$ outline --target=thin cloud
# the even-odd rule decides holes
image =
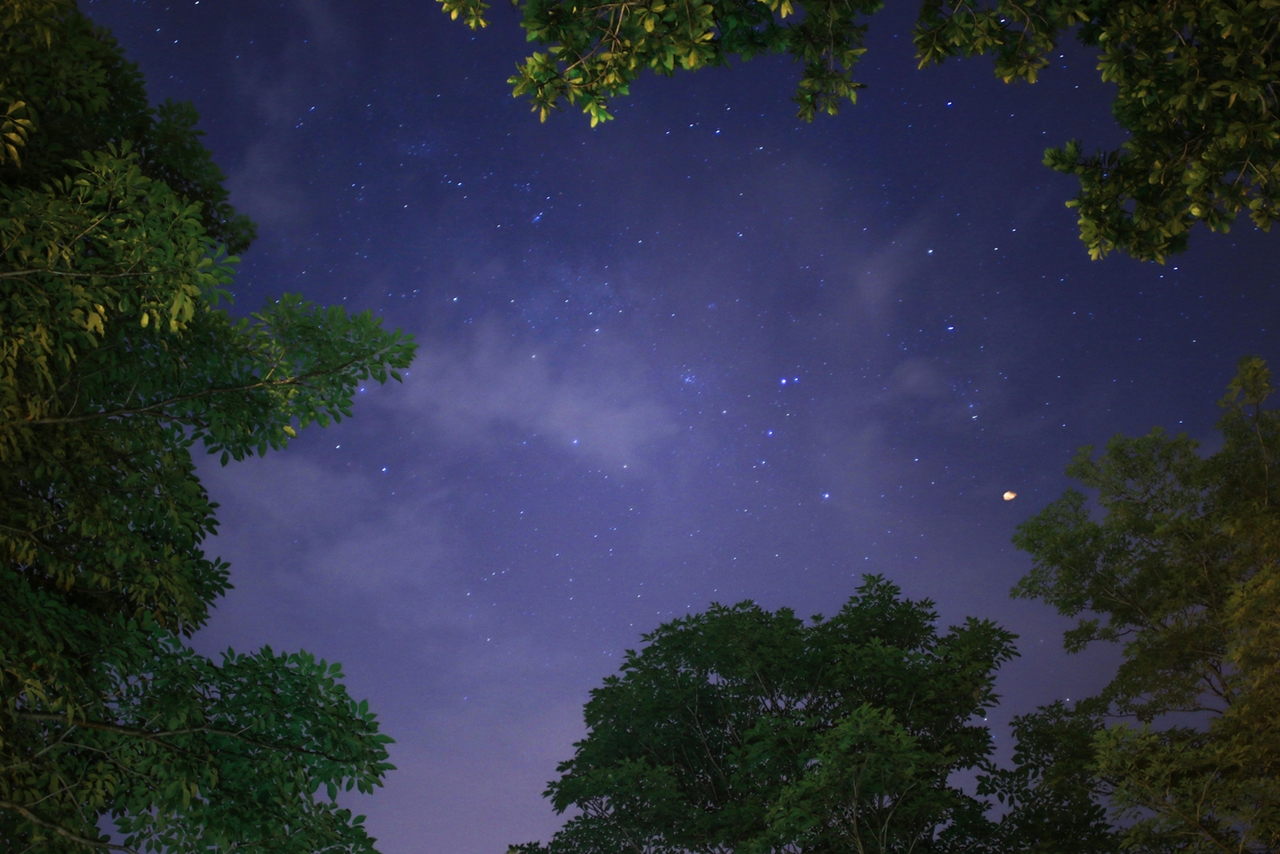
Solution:
[[[494,326],[482,327],[465,347],[433,348],[419,354],[403,396],[388,397],[386,403],[416,419],[426,417],[445,441],[464,448],[500,451],[520,442],[537,441],[590,460],[594,464],[611,470],[643,471],[651,465],[654,452],[678,432],[674,416],[645,382],[637,360],[601,351],[589,356],[513,343]]]

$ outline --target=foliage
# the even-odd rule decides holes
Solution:
[[[194,653],[180,640],[204,624],[211,604],[229,587],[227,564],[205,555],[201,543],[216,527],[213,504],[195,474],[192,451],[199,444],[226,460],[285,446],[301,427],[347,416],[357,384],[385,380],[413,356],[410,339],[384,330],[368,311],[354,316],[285,296],[249,318],[234,319],[225,305],[233,264],[221,241],[247,242],[252,230],[226,204],[219,174],[197,138],[191,106],[170,104],[150,113],[140,79],[109,37],[59,0],[29,0],[6,8],[0,51],[4,95],[27,106],[30,130],[0,172],[0,708],[0,850],[38,854],[99,848],[142,851],[372,851],[360,819],[334,803],[338,790],[370,791],[388,770],[386,742],[367,706],[347,697],[338,668],[305,654],[227,653],[219,665]],[[110,842],[100,830],[114,824],[124,842]]]
[[[978,794],[995,798],[1005,812],[984,837],[985,850],[1002,854],[1054,854],[1068,848],[1077,854],[1118,854],[1120,839],[1108,820],[1107,810],[1099,803],[1093,743],[1099,728],[1096,718],[1058,702],[1013,719],[1012,730],[1016,744],[1011,768],[988,767],[978,778]]]
[[[144,175],[161,181],[199,207],[200,219],[208,235],[235,254],[245,250],[254,237],[254,227],[247,217],[234,214],[222,183],[224,177],[198,139],[203,133],[194,129],[198,117],[191,104],[167,101],[153,111],[148,104],[144,83],[136,65],[125,60],[111,34],[97,28],[67,0],[23,0],[4,9],[0,37],[0,109],[6,116],[0,130],[0,179],[7,185],[40,189],[46,182],[69,175],[68,160],[129,141]],[[27,144],[34,133],[40,144]]]
[[[1045,163],[1057,171],[1077,175],[1082,191],[1069,205],[1078,208],[1081,237],[1095,260],[1117,249],[1139,259],[1159,261],[1186,248],[1190,227],[1197,221],[1223,233],[1242,210],[1263,230],[1277,219],[1277,185],[1280,180],[1280,127],[1275,86],[1280,75],[1280,0],[1174,0],[1158,4],[1136,0],[992,0],[986,4],[959,0],[923,0],[914,38],[921,67],[956,56],[990,55],[1001,80],[1035,82],[1063,37],[1072,33],[1085,45],[1098,49],[1102,80],[1117,85],[1112,111],[1129,136],[1119,150],[1089,155],[1077,140],[1046,152]],[[769,53],[786,53],[804,65],[795,97],[801,117],[809,121],[819,112],[835,114],[843,100],[855,101],[860,85],[852,72],[863,52],[867,18],[882,7],[882,0],[638,0],[526,0],[520,4],[528,39],[547,45],[547,52],[534,52],[509,80],[517,96],[528,95],[543,119],[562,103],[580,104],[593,124],[611,118],[607,105],[647,68],[664,75]],[[485,0],[440,0],[446,12],[475,28],[484,25]]]
[[[1067,471],[1095,493],[1101,519],[1095,518],[1081,493],[1072,491],[1021,526],[1015,542],[1034,557],[1034,570],[1014,589],[1018,595],[1042,599],[1079,622],[1066,636],[1067,649],[1078,650],[1095,641],[1123,642],[1124,659],[1111,683],[1081,711],[1088,715],[1117,714],[1135,717],[1141,726],[1115,725],[1099,732],[1094,741],[1096,770],[1118,812],[1127,819],[1126,844],[1141,850],[1273,852],[1280,846],[1280,644],[1280,480],[1276,475],[1280,415],[1261,406],[1272,390],[1270,373],[1259,358],[1245,358],[1223,401],[1223,449],[1207,457],[1199,456],[1197,443],[1184,435],[1171,438],[1158,429],[1141,438],[1114,437],[1099,460],[1085,447]],[[1183,717],[1174,725],[1165,716],[1189,712],[1205,723],[1195,727]]]
[[[862,85],[853,80],[852,69],[863,52],[864,18],[883,7],[882,0],[701,0],[681,3],[658,0],[636,3],[607,0],[527,0],[523,5],[523,24],[529,40],[549,45],[546,53],[533,53],[510,80],[516,95],[529,95],[543,120],[562,102],[581,105],[593,125],[613,117],[607,110],[609,98],[628,94],[628,85],[647,69],[664,75],[727,63],[731,55],[747,59],[766,53],[788,52],[805,65],[796,97],[802,118],[811,119],[819,111],[835,114],[842,99],[853,101]],[[461,16],[473,29],[486,25],[484,13],[490,5],[482,0],[439,0],[454,20]]]
[[[805,624],[786,608],[770,613],[749,602],[671,621],[644,637],[647,647],[627,653],[620,672],[593,691],[584,711],[589,732],[546,791],[557,811],[579,810],[545,847],[531,842],[512,851],[587,852],[788,851],[930,851],[956,847],[983,806],[948,781],[953,772],[979,767],[992,749],[988,729],[972,720],[995,703],[994,670],[1014,655],[1012,634],[975,618],[939,637],[931,602],[900,599],[898,587],[870,575],[837,615]]]
[[[1083,44],[1100,50],[1098,67],[1103,81],[1117,86],[1111,112],[1129,137],[1117,151],[1085,155],[1078,140],[1046,152],[1045,164],[1080,180],[1081,192],[1070,205],[1078,208],[1081,237],[1096,260],[1117,248],[1138,259],[1159,261],[1186,248],[1190,227],[1197,221],[1225,233],[1238,213],[1247,209],[1254,224],[1266,230],[1277,218],[1277,191],[1280,187],[1280,132],[1275,85],[1280,77],[1280,59],[1275,42],[1280,30],[1280,0],[1176,0],[1172,2],[1061,0],[1035,5],[1003,0],[983,9],[958,0],[926,0],[915,37],[922,66],[955,55],[994,54],[996,74],[1007,82],[1019,79],[1034,82],[1062,37],[1073,30]]]

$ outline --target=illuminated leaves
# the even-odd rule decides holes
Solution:
[[[791,52],[806,64],[796,99],[801,115],[811,118],[815,111],[837,112],[840,100],[853,100],[860,85],[852,80],[852,68],[860,54],[864,27],[856,23],[857,16],[877,10],[881,3],[815,0],[794,4],[789,0],[763,2],[736,0],[692,0],[680,3],[652,0],[645,2],[596,2],[535,0],[524,5],[524,22],[529,40],[549,45],[547,52],[534,52],[509,80],[516,96],[528,96],[541,120],[564,104],[580,106],[593,125],[613,118],[606,107],[611,98],[628,93],[629,84],[647,69],[663,75],[727,63],[729,56],[749,57],[763,53]]]
[[[17,166],[21,165],[19,149],[26,144],[26,139],[34,124],[26,116],[28,111],[25,102],[16,100],[8,103],[0,120],[0,165],[10,162]]]
[[[1159,430],[1138,438],[1115,437],[1097,459],[1085,447],[1067,472],[1096,493],[1097,513],[1091,513],[1083,495],[1074,490],[1019,527],[1016,543],[1034,558],[1034,570],[1015,587],[1016,595],[1041,598],[1078,623],[1066,636],[1068,650],[1078,650],[1098,640],[1123,643],[1123,663],[1102,693],[1077,707],[1098,719],[1107,713],[1135,717],[1142,726],[1116,725],[1099,732],[1093,742],[1094,767],[1118,816],[1125,846],[1138,850],[1271,852],[1280,840],[1280,740],[1275,733],[1275,712],[1280,699],[1280,488],[1273,473],[1280,444],[1280,413],[1261,408],[1272,389],[1271,376],[1260,358],[1245,358],[1223,401],[1223,447],[1210,457],[1199,456],[1197,443],[1185,436],[1169,437]],[[1197,714],[1198,727],[1168,725],[1169,713]]]
[[[1081,192],[1069,205],[1077,209],[1081,239],[1094,260],[1118,250],[1139,259],[1161,262],[1186,248],[1191,227],[1198,221],[1217,232],[1227,232],[1238,213],[1247,210],[1254,224],[1265,231],[1276,218],[1276,195],[1280,173],[1280,130],[1275,87],[1280,70],[1276,36],[1280,33],[1278,0],[1152,3],[1140,2],[1102,3],[1095,0],[1055,0],[1032,3],[997,2],[987,7],[931,0],[924,7],[914,36],[923,67],[951,56],[993,55],[996,74],[1007,82],[1020,79],[1033,83],[1062,36],[1071,35],[1100,50],[1098,69],[1103,80],[1117,86],[1112,112],[1130,136],[1119,150],[1086,155],[1077,140],[1045,153],[1045,165],[1079,179]]]
[[[1070,205],[1078,209],[1081,238],[1095,260],[1118,249],[1138,259],[1159,261],[1184,250],[1195,222],[1224,233],[1241,211],[1265,231],[1277,218],[1277,187],[1280,180],[1280,132],[1276,88],[1280,71],[1280,0],[1177,0],[1173,2],[1078,0],[992,0],[924,0],[913,35],[921,68],[954,57],[991,55],[995,74],[1005,82],[1036,82],[1065,35],[1098,49],[1101,77],[1118,88],[1112,111],[1130,136],[1118,151],[1086,155],[1077,141],[1046,152],[1045,165],[1080,179],[1081,193]],[[837,113],[842,102],[854,102],[861,87],[852,71],[862,54],[867,18],[882,7],[878,0],[695,0],[678,4],[658,0],[528,0],[521,4],[528,39],[548,47],[532,54],[509,80],[515,95],[529,97],[540,119],[564,105],[580,106],[593,125],[611,118],[607,105],[646,69],[665,75],[767,53],[789,53],[803,66],[795,98],[801,118]],[[441,0],[450,15],[481,27],[486,4],[475,0]]]
[[[253,226],[227,206],[220,174],[199,142],[191,106],[167,102],[152,114],[139,79],[106,33],[97,33],[68,3],[29,0],[0,12],[17,23],[0,34],[0,83],[38,108],[21,155],[0,167],[0,476],[0,849],[50,854],[101,847],[103,821],[110,821],[133,850],[238,850],[372,852],[361,819],[333,802],[341,790],[371,791],[391,767],[373,715],[346,695],[338,668],[305,655],[230,654],[219,665],[190,651],[180,638],[198,629],[229,585],[227,564],[204,555],[203,542],[217,529],[214,508],[196,475],[192,452],[197,445],[228,460],[283,447],[302,427],[347,417],[359,383],[391,379],[413,357],[412,340],[384,329],[372,314],[318,307],[286,295],[249,318],[233,319],[225,306],[233,262],[222,241],[246,246]]]
[[[451,20],[456,20],[460,17],[473,30],[485,27],[488,23],[484,18],[484,14],[491,6],[482,0],[439,0],[445,13],[449,14]]]

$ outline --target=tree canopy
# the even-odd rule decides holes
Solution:
[[[592,691],[584,712],[589,731],[546,792],[558,812],[578,811],[545,847],[529,843],[513,851],[585,854],[621,852],[927,851],[944,849],[967,838],[976,822],[982,825],[984,806],[951,782],[954,772],[980,767],[993,748],[988,731],[978,718],[997,701],[993,686],[995,670],[1014,655],[1013,636],[990,622],[972,619],[940,636],[931,602],[902,599],[896,586],[870,575],[835,616],[802,621],[786,608],[771,613],[748,601],[675,620],[644,636],[645,648],[627,653],[620,672]]]
[[[340,790],[372,791],[389,769],[387,743],[367,705],[347,696],[339,667],[304,653],[228,652],[216,663],[191,651],[183,639],[205,623],[211,604],[230,587],[227,565],[202,550],[216,526],[215,507],[196,475],[192,453],[199,446],[227,461],[284,447],[301,427],[347,417],[357,384],[390,378],[412,358],[413,342],[366,313],[352,315],[286,295],[250,317],[234,318],[227,309],[235,256],[253,238],[252,224],[229,206],[220,174],[195,132],[196,113],[189,104],[148,105],[141,77],[111,38],[63,0],[22,0],[0,8],[0,109],[6,114],[0,182],[0,849],[33,854],[104,849],[135,851],[372,851],[362,820],[335,802]]]
[[[1044,164],[1078,178],[1081,192],[1069,205],[1078,208],[1080,235],[1094,259],[1117,249],[1139,259],[1159,261],[1184,250],[1195,222],[1222,233],[1245,210],[1255,225],[1266,230],[1277,218],[1277,190],[1280,179],[1280,132],[1276,88],[1280,72],[1280,0],[1047,0],[1031,4],[1016,0],[923,0],[913,36],[921,67],[959,56],[990,55],[1000,80],[1034,83],[1063,38],[1072,37],[1097,51],[1102,79],[1117,86],[1111,110],[1129,138],[1115,151],[1091,153],[1076,139],[1046,151]],[[612,118],[607,105],[646,70],[665,75],[770,53],[790,54],[803,67],[795,96],[800,117],[810,120],[820,112],[835,114],[844,101],[854,102],[862,85],[854,76],[871,16],[882,8],[883,0],[639,0],[516,0],[529,40],[547,47],[530,55],[509,80],[517,96],[527,95],[542,118],[566,104],[580,106],[594,124]],[[447,13],[474,28],[485,26],[486,0],[439,0]]]
[[[1222,449],[1204,458],[1187,435],[1171,437],[1158,429],[1141,438],[1114,437],[1098,460],[1084,447],[1067,471],[1096,495],[1092,504],[1074,489],[1020,527],[1015,543],[1034,557],[1034,569],[1015,588],[1017,595],[1040,598],[1079,622],[1064,638],[1069,651],[1098,641],[1123,643],[1123,662],[1104,692],[1075,709],[1078,721],[1095,721],[1092,767],[1098,787],[1117,811],[1125,845],[1137,851],[1273,852],[1280,848],[1280,573],[1280,484],[1276,459],[1280,448],[1280,413],[1262,408],[1273,389],[1270,372],[1259,358],[1245,358],[1223,401]],[[1100,726],[1110,715],[1135,719],[1138,725]]]

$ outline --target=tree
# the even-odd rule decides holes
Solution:
[[[1012,767],[987,766],[978,777],[977,794],[998,800],[1003,812],[998,821],[991,823],[981,838],[982,847],[972,848],[994,854],[1057,854],[1066,850],[1078,854],[1120,854],[1120,837],[1108,819],[1108,812],[1099,800],[1099,784],[1095,769],[1093,743],[1099,729],[1096,717],[1069,708],[1060,702],[1014,718],[1012,724],[1015,746]]]
[[[0,97],[8,99],[0,211],[0,849],[33,854],[108,849],[130,851],[373,851],[361,819],[335,803],[339,790],[373,791],[389,769],[387,743],[366,703],[352,700],[340,683],[341,669],[304,653],[226,653],[218,664],[193,652],[183,640],[205,623],[211,604],[230,586],[227,564],[205,555],[201,544],[216,529],[215,507],[196,476],[192,453],[198,445],[226,461],[283,447],[303,426],[346,417],[359,382],[392,378],[413,356],[410,338],[383,330],[371,314],[319,308],[287,295],[248,318],[235,319],[227,310],[233,263],[225,247],[246,247],[253,227],[228,206],[220,175],[198,140],[191,105],[167,104],[151,112],[138,74],[113,41],[64,0],[17,0],[0,8]]]
[[[74,14],[71,0],[9,0],[0,11],[5,68],[0,79],[0,111],[6,116],[0,128],[0,177],[6,185],[38,189],[46,182],[67,175],[66,160],[103,149],[111,142],[129,141],[138,157],[138,166],[148,178],[159,180],[192,203],[198,203],[200,220],[210,238],[225,245],[231,255],[245,251],[256,234],[249,217],[234,214],[222,183],[224,177],[198,138],[203,134],[194,127],[199,117],[190,103],[166,101],[153,111],[149,105],[142,77],[134,64],[124,61],[113,39],[82,15]],[[35,123],[39,123],[39,145],[25,145]]]
[[[913,36],[922,68],[956,56],[990,55],[1001,80],[1035,82],[1063,37],[1073,34],[1083,45],[1098,49],[1102,79],[1117,86],[1112,112],[1129,136],[1118,150],[1087,155],[1078,140],[1045,152],[1045,165],[1079,177],[1081,192],[1069,205],[1078,208],[1080,235],[1095,260],[1117,249],[1139,259],[1160,261],[1185,249],[1194,222],[1224,233],[1242,210],[1263,230],[1277,219],[1277,188],[1280,181],[1280,131],[1276,87],[1280,73],[1280,0],[1045,0],[1036,4],[1013,0],[923,0]],[[518,0],[529,39],[547,46],[546,52],[533,52],[509,80],[517,96],[528,95],[542,118],[564,104],[580,104],[593,125],[610,118],[608,100],[628,93],[629,85],[646,69],[665,75],[769,53],[787,53],[804,65],[795,97],[801,117],[809,121],[819,112],[834,114],[863,87],[852,75],[862,53],[868,18],[883,6],[882,0],[643,0]],[[486,0],[440,0],[445,11],[475,29],[485,25]]]
[[[512,851],[584,854],[627,852],[900,852],[941,850],[958,846],[975,823],[982,825],[984,806],[950,783],[952,773],[980,766],[992,749],[988,730],[973,719],[995,704],[994,671],[1014,655],[1013,636],[988,621],[970,620],[939,637],[932,602],[901,599],[898,588],[880,577],[868,575],[849,602],[831,620],[816,616],[807,625],[786,608],[773,613],[747,602],[675,620],[644,636],[645,648],[627,652],[620,672],[592,691],[584,712],[589,732],[545,792],[557,811],[579,810],[545,847],[531,842]]]
[[[1093,742],[1092,770],[1125,824],[1124,843],[1137,851],[1274,852],[1280,849],[1280,557],[1280,483],[1276,466],[1280,442],[1280,414],[1261,406],[1273,390],[1270,373],[1259,358],[1245,358],[1223,401],[1223,449],[1205,458],[1185,434],[1170,438],[1158,429],[1139,439],[1116,436],[1098,460],[1084,447],[1067,472],[1096,493],[1095,510],[1074,490],[1019,527],[1015,543],[1034,557],[1034,569],[1014,588],[1017,595],[1043,599],[1063,614],[1080,620],[1065,636],[1067,650],[1077,651],[1096,641],[1123,643],[1123,664],[1103,692],[1078,709],[1083,717],[1126,716],[1138,722],[1099,728]]]

